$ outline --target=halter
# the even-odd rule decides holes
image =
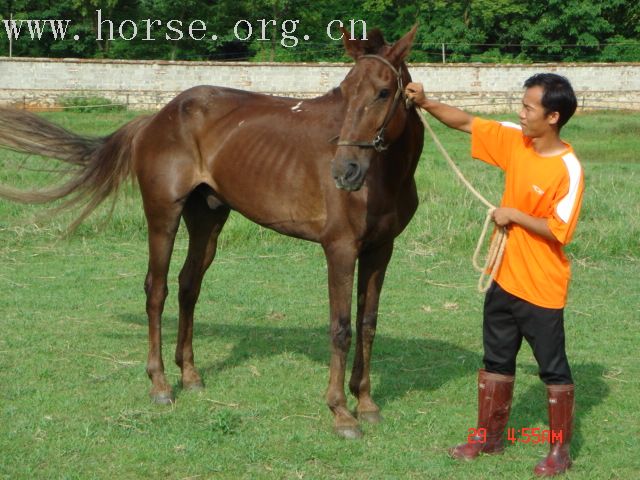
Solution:
[[[387,112],[381,126],[378,130],[374,138],[371,142],[359,141],[340,140],[339,135],[331,139],[329,143],[334,143],[338,146],[354,146],[364,148],[372,148],[379,152],[386,150],[389,146],[385,140],[385,132],[386,128],[393,117],[403,95],[404,89],[400,72],[386,59],[378,55],[369,54],[360,56],[358,59],[370,58],[378,60],[388,66],[396,76],[397,80],[397,87],[391,108]]]

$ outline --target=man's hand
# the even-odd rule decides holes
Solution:
[[[415,105],[422,108],[426,108],[428,102],[424,92],[423,84],[415,82],[412,82],[406,85],[405,92],[407,98],[411,100]]]
[[[538,235],[548,240],[558,241],[550,229],[546,218],[535,217],[524,213],[516,208],[504,207],[499,207],[492,211],[492,219],[497,226],[503,227],[507,227],[512,223],[516,223],[530,232]]]
[[[422,83],[412,82],[405,87],[405,93],[408,99],[412,101],[416,106],[425,110],[441,122],[450,127],[463,131],[467,133],[471,133],[471,129],[473,116],[457,108],[439,102],[435,100],[431,100],[426,97]]]
[[[494,222],[497,226],[504,227],[515,221],[514,219],[517,215],[518,210],[514,208],[506,207],[500,207],[493,210],[492,214],[492,218]]]

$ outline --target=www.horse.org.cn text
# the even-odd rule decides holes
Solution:
[[[175,19],[164,21],[159,19],[125,20],[118,22],[103,17],[102,12],[100,8],[96,12],[97,31],[95,41],[112,41],[118,39],[128,41],[136,39],[146,41],[177,41],[190,39],[197,41],[216,41],[219,37],[218,33],[209,32],[205,21],[196,19],[189,22]],[[290,48],[296,47],[301,41],[311,41],[310,35],[299,33],[300,20],[290,19],[283,20],[263,19],[253,21],[239,19],[232,28],[233,37],[240,41],[272,41],[271,36],[274,28],[280,37],[280,43],[283,47]],[[30,19],[8,20],[4,19],[3,24],[7,37],[13,39],[28,38],[33,41],[51,39],[58,41],[72,38],[77,42],[81,38],[77,34],[72,37],[67,33],[72,20],[56,19]],[[327,37],[334,41],[341,40],[344,34],[340,28],[347,30],[351,40],[359,39],[367,40],[366,21],[352,19],[347,22],[335,19],[327,22],[325,32]],[[167,31],[160,31],[164,26]]]

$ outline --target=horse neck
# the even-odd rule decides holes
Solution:
[[[340,88],[336,87],[326,93],[320,96],[316,97],[310,100],[319,104],[326,105],[328,108],[333,107],[338,109],[341,111],[346,110],[346,104],[345,99]]]
[[[424,136],[422,126],[416,112],[410,109],[407,113],[407,119],[405,128],[399,138],[392,144],[387,152],[383,155],[380,162],[382,175],[399,188],[404,188],[407,183],[411,181],[416,171],[422,148]]]
[[[392,158],[385,158],[387,169],[395,173],[400,184],[404,185],[413,178],[415,173],[422,150],[424,137],[424,129],[418,116],[420,114],[412,107],[407,107],[405,128],[389,154],[384,156]],[[399,71],[402,77],[402,85],[405,86],[413,80],[404,61],[400,66]]]
[[[400,136],[394,143],[383,157],[381,173],[400,189],[405,188],[413,179],[422,150],[424,137],[424,130],[417,113],[413,107],[407,107],[405,128]],[[402,63],[398,69],[402,77],[402,85],[405,86],[412,81],[411,76],[405,63]],[[400,108],[405,108],[403,100]]]

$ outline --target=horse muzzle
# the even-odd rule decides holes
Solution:
[[[351,160],[342,163],[343,168],[338,167],[334,161],[332,168],[332,174],[337,188],[349,191],[358,191],[363,185],[366,172],[366,169],[361,166],[358,162]]]

